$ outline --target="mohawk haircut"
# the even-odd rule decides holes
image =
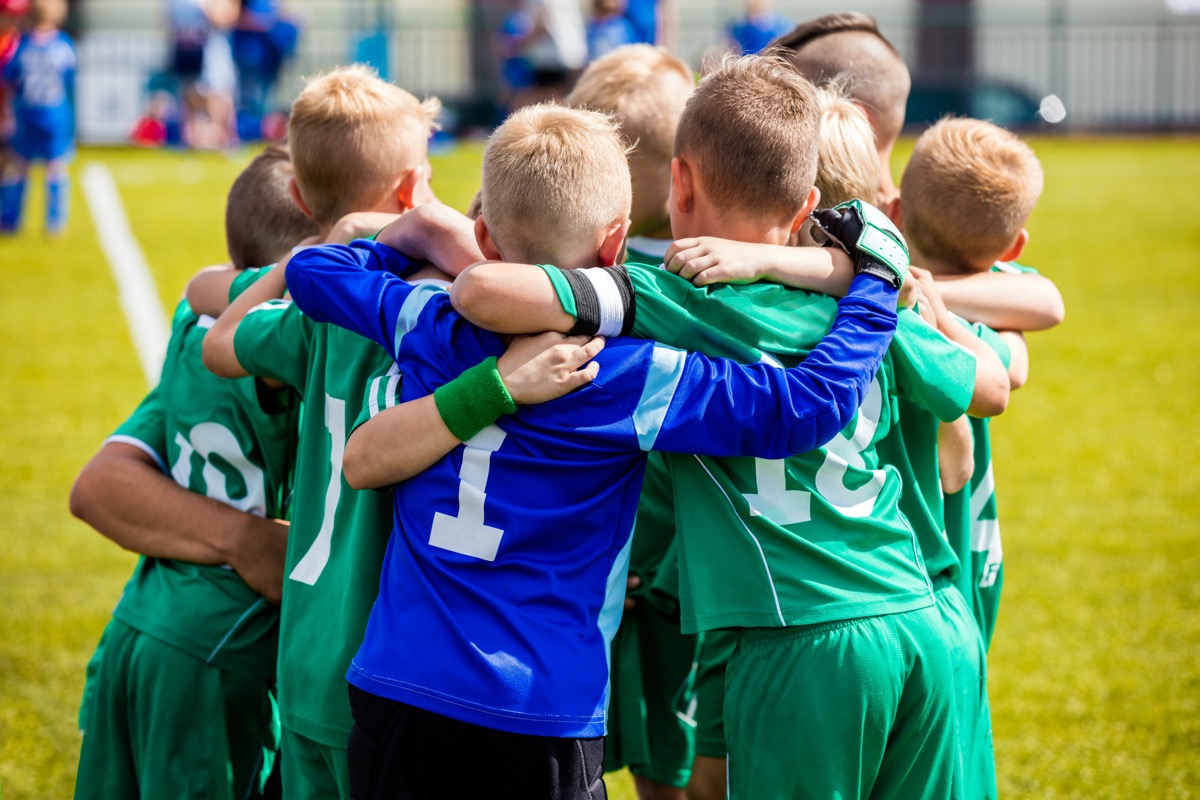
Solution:
[[[880,147],[890,147],[898,138],[904,123],[906,102],[912,85],[909,70],[899,53],[880,31],[874,18],[860,12],[839,12],[822,16],[798,26],[772,43],[771,47],[779,49],[797,71],[819,86],[838,79],[843,84],[850,97],[866,107]]]

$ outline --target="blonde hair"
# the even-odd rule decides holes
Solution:
[[[676,130],[680,116],[694,87],[693,75],[685,63],[664,49],[644,44],[633,44],[618,47],[590,64],[565,100],[566,105],[611,114],[620,124],[621,134],[630,146],[637,146],[639,154],[667,161],[671,159]]]
[[[270,145],[251,162],[234,181],[227,196],[225,223],[227,250],[234,268],[260,267],[275,263],[303,239],[318,233],[317,225],[296,204],[289,190],[289,182],[294,174],[287,148],[279,145]]]
[[[423,163],[427,156],[427,145],[441,107],[437,99],[417,100],[413,95],[382,79],[369,67],[357,64],[334,69],[309,79],[293,105],[288,125],[288,135],[299,192],[316,220],[327,226],[349,212],[372,209],[384,198],[400,176]]]
[[[557,263],[566,249],[595,237],[596,233],[615,221],[627,219],[631,202],[630,177],[625,150],[615,121],[602,113],[539,103],[514,112],[489,138],[482,162],[482,214],[494,242],[506,259],[540,263]]]
[[[815,184],[821,193],[821,207],[829,207],[854,199],[859,199],[872,204],[876,203],[880,185],[880,162],[875,147],[874,133],[864,112],[847,97],[839,85],[831,84],[816,90],[821,109],[818,164]]]
[[[958,264],[971,270],[986,269],[1013,244],[1035,206],[1043,187],[1043,169],[1031,149],[1015,135],[991,123],[973,119],[944,118],[926,131],[917,141],[901,181],[901,209],[905,236],[923,256]]]
[[[709,197],[717,206],[782,214],[796,214],[803,206],[816,178],[817,143],[820,114],[814,87],[778,57],[768,56],[725,57],[700,83],[685,107],[676,135],[675,153],[697,163],[698,178]]]
[[[894,145],[904,125],[907,99],[911,88],[911,77],[904,59],[880,31],[874,18],[860,12],[847,11],[827,14],[800,25],[773,43],[786,51],[786,56],[800,73],[818,85],[837,80],[843,82],[848,95],[866,107],[879,144],[884,147]]]

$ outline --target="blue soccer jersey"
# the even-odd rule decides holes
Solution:
[[[4,69],[3,79],[14,87],[13,108],[17,129],[12,146],[25,159],[52,159],[61,157],[70,150],[74,131],[74,115],[72,101],[76,56],[70,37],[59,31],[48,33],[34,31],[24,35],[12,59]]]
[[[885,352],[896,321],[895,294],[882,280],[862,275],[844,301],[832,332],[802,365],[786,370],[768,363],[744,366],[641,340],[614,338],[598,356],[599,376],[588,386],[553,402],[527,407],[489,427],[421,474],[396,487],[395,528],[385,560],[380,593],[347,679],[362,690],[463,721],[509,732],[564,737],[602,736],[608,684],[608,648],[621,614],[632,527],[648,450],[780,458],[817,447],[839,432],[853,416]],[[382,244],[359,242],[298,252],[287,268],[294,303],[315,320],[335,323],[380,343],[392,353],[404,377],[402,400],[421,398],[484,359],[504,353],[503,340],[464,321],[441,290],[407,283],[388,273],[403,258]]]

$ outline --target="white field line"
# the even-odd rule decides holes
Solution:
[[[120,303],[128,324],[132,338],[149,385],[153,386],[158,383],[168,341],[170,328],[145,257],[131,229],[113,177],[104,165],[92,161],[83,168],[81,183],[104,252],[118,286]]]

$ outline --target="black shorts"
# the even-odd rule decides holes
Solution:
[[[352,800],[441,800],[451,798],[534,800],[603,800],[607,797],[603,777],[603,738],[561,738],[510,733],[474,725],[371,694],[350,685],[350,704],[355,723],[347,746]]]

